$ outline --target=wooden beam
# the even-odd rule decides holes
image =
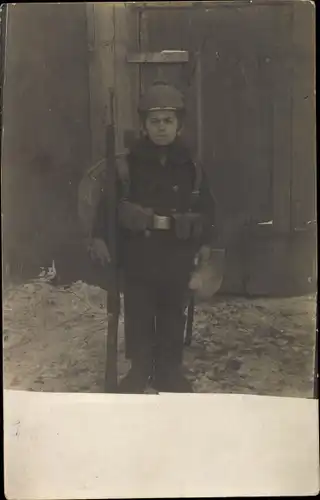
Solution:
[[[173,10],[202,9],[206,11],[210,9],[229,8],[234,9],[236,7],[241,8],[246,7],[250,8],[254,5],[259,5],[266,6],[266,0],[237,0],[235,6],[235,3],[228,0],[213,0],[211,1],[170,1],[158,2],[154,1],[144,2],[128,2],[133,9],[140,10]],[[295,0],[268,0],[268,6],[277,6],[286,5],[291,3]],[[306,3],[310,0],[297,0]]]
[[[156,64],[165,63],[185,63],[189,61],[189,55],[188,51],[180,50],[164,50],[160,52],[144,52],[132,54],[128,54],[127,58],[127,62],[132,63],[158,63]]]

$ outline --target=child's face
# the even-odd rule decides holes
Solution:
[[[160,146],[164,146],[168,145],[174,141],[177,135],[179,126],[178,120],[175,111],[167,110],[156,110],[150,111],[147,115],[145,125],[145,129],[149,137],[155,144]]]

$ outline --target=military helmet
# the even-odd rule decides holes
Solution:
[[[138,110],[141,114],[149,111],[158,110],[166,110],[183,111],[185,108],[184,98],[182,94],[178,89],[164,81],[155,81],[147,90],[145,94],[141,98],[139,103]]]

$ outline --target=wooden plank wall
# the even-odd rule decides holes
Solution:
[[[203,158],[211,186],[219,205],[218,224],[223,225],[226,219],[248,214],[259,220],[270,220],[272,215],[271,176],[270,172],[272,160],[269,154],[272,150],[271,115],[272,92],[269,85],[272,79],[271,66],[273,46],[270,33],[273,27],[273,16],[266,6],[228,6],[220,4],[211,9],[178,9],[168,13],[164,10],[151,9],[144,12],[146,19],[147,40],[144,50],[185,49],[190,51],[191,61],[187,69],[166,71],[168,78],[181,85],[187,93],[188,112],[186,139],[196,155],[196,95],[193,54],[200,50],[203,70],[202,92],[203,96]],[[243,240],[237,238],[228,250],[227,274],[224,283],[224,290],[236,293],[244,293],[245,272],[243,258]],[[144,78],[149,84],[155,76],[153,68],[145,68]],[[168,36],[161,36],[165,30]]]
[[[272,178],[273,194],[273,231],[269,234],[256,233],[249,251],[249,269],[246,290],[251,294],[264,293],[310,293],[316,289],[316,241],[315,226],[305,226],[307,222],[316,218],[315,195],[316,191],[315,124],[315,77],[314,7],[312,3],[295,1],[269,9],[274,14],[274,29],[273,34],[279,45],[272,73],[273,118],[272,122],[273,138]]]
[[[147,8],[137,9],[132,4],[87,3],[91,55],[90,62],[92,161],[104,156],[104,126],[108,117],[108,88],[115,88],[117,148],[120,152],[128,145],[127,140],[132,130],[137,135],[139,124],[136,108],[139,93],[157,77],[165,77],[186,91],[188,112],[185,138],[196,155],[196,95],[193,54],[200,49],[204,74],[202,86],[203,98],[203,142],[204,160],[213,190],[222,209],[219,215],[222,220],[247,214],[256,221],[273,220],[273,226],[262,227],[251,235],[242,230],[228,250],[227,271],[222,291],[234,293],[271,294],[290,289],[294,266],[301,255],[301,241],[297,246],[289,235],[292,228],[315,217],[315,129],[313,120],[314,100],[314,35],[312,28],[314,9],[310,2],[280,2],[248,4],[241,2],[237,5],[218,1],[212,8],[184,9],[158,9],[148,4]],[[125,63],[126,53],[132,51],[157,51],[165,49],[182,49],[190,51],[191,59],[188,65],[153,67]],[[310,250],[303,255],[310,268]],[[302,273],[305,277],[310,272],[303,269]],[[300,250],[292,252],[292,244]]]
[[[209,8],[187,9],[166,9],[148,5],[141,10],[142,26],[142,50],[185,49],[193,53],[201,47],[204,75],[202,88],[203,96],[203,138],[204,160],[211,184],[222,210],[224,220],[244,214],[257,221],[273,221],[273,226],[260,227],[250,233],[243,231],[228,251],[227,270],[223,290],[228,292],[258,294],[270,294],[285,290],[286,294],[296,281],[290,257],[297,242],[288,236],[293,227],[308,216],[308,220],[314,219],[315,193],[314,100],[314,89],[313,6],[310,2],[245,3],[217,2]],[[191,62],[187,70],[172,68],[165,70],[165,75],[183,88],[190,70],[191,84],[187,90],[188,114],[186,137],[192,149],[196,151],[195,134],[195,88]],[[157,75],[154,67],[143,67],[143,85],[149,84]],[[310,265],[310,252],[303,257]],[[308,271],[301,271],[306,281]],[[307,97],[303,103],[301,96],[304,92]],[[302,189],[304,177],[307,185]],[[301,131],[306,120],[307,126]]]
[[[76,260],[74,250],[67,250],[78,239],[76,206],[77,186],[83,172],[90,160],[90,140],[88,90],[86,19],[84,5],[68,3],[17,4],[8,5],[8,24],[6,46],[5,77],[3,97],[2,190],[4,256],[10,270],[10,279],[15,275],[16,279],[25,280],[38,274],[41,266],[50,266],[53,259],[67,269]]]

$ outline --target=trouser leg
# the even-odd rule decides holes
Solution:
[[[158,289],[157,298],[156,321],[156,385],[159,390],[174,392],[192,392],[191,384],[183,376],[182,372],[183,352],[185,323],[186,287],[180,286],[168,286]]]
[[[124,306],[126,357],[130,359],[132,364],[131,369],[127,375],[120,383],[120,392],[143,392],[148,379],[152,372],[153,363],[155,306],[155,299],[154,292],[151,286],[146,283],[127,279],[124,285]]]

